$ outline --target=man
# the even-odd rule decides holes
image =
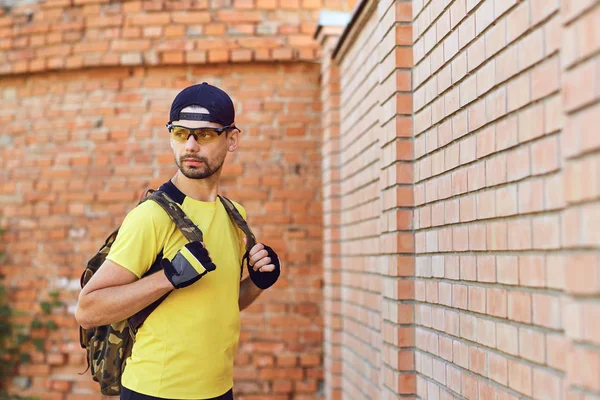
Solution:
[[[273,284],[279,275],[279,259],[272,249],[259,243],[249,253],[250,277],[240,281],[241,260],[245,252],[242,232],[232,222],[217,196],[222,168],[227,153],[236,151],[240,132],[234,125],[235,111],[230,97],[219,88],[204,83],[186,88],[173,100],[168,127],[171,145],[179,171],[160,188],[176,201],[191,220],[204,233],[204,242],[188,242],[163,209],[153,201],[145,201],[127,215],[104,263],[81,291],[75,317],[83,328],[105,325],[128,318],[169,292],[167,298],[150,314],[136,334],[136,340],[122,377],[121,399],[233,399],[233,362],[238,343],[240,328],[240,312],[256,299],[263,289]],[[160,260],[163,271],[143,277],[156,260]],[[239,212],[246,218],[244,207],[234,203]]]

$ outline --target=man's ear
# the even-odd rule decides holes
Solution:
[[[227,134],[228,150],[229,152],[233,152],[237,149],[239,142],[239,132],[237,129],[233,129]]]

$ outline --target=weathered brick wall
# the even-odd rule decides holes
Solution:
[[[1,268],[11,292],[11,304],[28,315],[18,320],[26,322],[40,313],[40,303],[57,289],[65,306],[51,317],[59,326],[59,332],[37,332],[37,336],[48,337],[45,352],[32,351],[32,363],[19,368],[19,384],[31,387],[20,392],[52,399],[97,398],[97,385],[86,375],[76,375],[86,368],[72,311],[79,288],[78,281],[83,266],[136,201],[143,188],[158,186],[175,172],[164,126],[172,97],[184,86],[206,80],[230,90],[238,111],[238,124],[243,129],[241,149],[227,162],[223,178],[223,192],[247,207],[250,223],[260,239],[279,249],[286,271],[277,286],[243,314],[243,329],[236,367],[236,394],[243,399],[308,399],[318,396],[322,379],[322,301],[320,171],[320,112],[318,67],[307,62],[314,61],[319,49],[312,37],[319,8],[349,9],[355,1],[335,0],[222,0],[168,1],[45,0],[31,2],[0,10],[0,166],[0,222],[7,230],[1,245],[8,255]]]
[[[565,206],[560,215],[561,223],[559,232],[565,251],[557,262],[564,281],[565,299],[563,303],[563,326],[568,342],[568,353],[562,352],[559,361],[566,372],[564,385],[568,398],[579,400],[600,397],[600,305],[600,260],[598,250],[600,246],[600,136],[597,129],[600,118],[600,35],[597,30],[600,17],[600,1],[563,1],[561,5],[560,19],[563,38],[560,49],[561,65],[561,84],[564,115],[560,146],[563,196]]]
[[[315,60],[317,47],[312,36],[320,7],[343,10],[352,7],[355,0],[120,0],[46,0],[37,2],[24,2],[6,10],[0,8],[0,74],[34,72],[50,70],[79,69],[83,67],[182,64],[291,60]]]
[[[46,354],[34,354],[33,363],[20,368],[20,376],[32,378],[32,388],[22,393],[54,399],[93,398],[98,386],[89,377],[76,375],[85,369],[84,352],[79,348],[77,327],[71,312],[79,290],[79,277],[86,262],[134,204],[143,188],[154,187],[170,178],[175,170],[165,125],[171,100],[185,84],[207,80],[231,92],[238,110],[237,122],[243,131],[241,149],[228,159],[224,172],[222,190],[228,196],[241,202],[248,210],[249,222],[259,238],[280,251],[286,272],[275,287],[264,293],[260,301],[243,313],[241,341],[236,370],[236,392],[240,398],[313,399],[322,378],[321,355],[322,329],[321,222],[319,145],[320,141],[318,67],[314,65],[255,65],[101,69],[2,79],[1,123],[3,127],[1,206],[2,224],[8,231],[2,243],[8,257],[2,269],[13,292],[13,305],[19,310],[36,313],[50,291],[58,288],[63,303],[72,306],[53,317],[61,329],[48,335]]]
[[[395,3],[396,17],[391,37],[385,13],[389,2],[365,0],[362,13],[342,37],[331,69],[340,68],[340,188],[339,271],[325,278],[326,296],[341,302],[337,324],[325,325],[325,336],[335,333],[325,347],[326,362],[338,366],[326,382],[327,398],[384,398],[394,392],[425,399],[592,399],[600,396],[599,307],[600,296],[598,157],[598,65],[600,45],[596,26],[600,11],[600,1],[551,0],[418,0]],[[386,122],[402,113],[412,114],[414,147],[402,152],[405,141],[395,140],[395,154],[385,153]],[[414,247],[398,248],[394,274],[379,254],[386,254],[386,230],[414,232]],[[383,57],[393,48],[398,52],[409,46],[415,63],[407,80],[400,68],[392,81]],[[392,228],[385,210],[414,211],[414,219]],[[400,10],[412,7],[412,31],[406,27]],[[387,378],[391,372],[405,379],[392,386]],[[405,182],[415,183],[410,195],[402,197]],[[394,188],[394,195],[385,196],[386,187]],[[397,53],[396,63],[409,58]],[[406,279],[385,277],[386,272]],[[370,222],[379,219],[377,230]],[[388,174],[390,164],[396,173]],[[385,103],[391,95],[395,102]]]
[[[461,396],[469,398],[561,398],[564,384],[566,350],[564,346],[567,315],[561,307],[561,294],[565,288],[564,237],[560,232],[565,220],[561,216],[568,190],[564,183],[561,143],[564,94],[561,90],[560,50],[562,34],[559,1],[455,1],[448,3],[434,0],[414,7],[414,86],[416,277],[416,369],[419,374],[417,393],[422,398]]]
[[[335,57],[333,66],[329,60],[323,62],[323,118],[326,134],[323,149],[324,180],[325,220],[325,264],[326,278],[325,297],[328,304],[325,329],[325,345],[327,376],[326,396],[330,399],[351,398],[384,399],[414,393],[416,381],[413,362],[414,330],[412,323],[413,274],[414,270],[412,223],[412,161],[410,71],[412,64],[410,25],[412,18],[410,4],[392,1],[365,2],[356,16],[355,25],[361,28],[348,31],[340,47],[325,45],[323,53],[325,57]]]
[[[323,209],[323,260],[324,282],[323,294],[324,326],[324,379],[328,384],[326,394],[328,399],[339,398],[342,394],[341,367],[341,342],[342,310],[341,295],[340,222],[340,140],[339,136],[340,76],[339,67],[334,64],[330,56],[341,32],[340,27],[322,27],[318,37],[323,49],[324,56],[321,65],[322,137],[322,187]]]
[[[378,38],[373,31],[377,29],[376,12],[365,23],[363,30],[340,65],[340,152],[339,156],[340,170],[340,208],[341,304],[343,329],[341,333],[341,353],[343,368],[343,397],[361,393],[367,398],[377,398],[380,367],[382,338],[381,325],[381,281],[378,270],[372,263],[379,253],[377,216],[380,212],[380,184],[376,166],[380,157],[377,135],[369,134],[379,129],[378,94],[375,89],[378,84],[375,66],[378,61],[375,44]],[[359,69],[360,73],[351,73]]]
[[[247,207],[250,223],[261,240],[278,247],[287,271],[277,286],[243,314],[243,328],[236,370],[236,394],[243,399],[310,399],[318,396],[322,379],[322,293],[321,242],[319,88],[317,60],[319,49],[312,36],[320,8],[350,10],[355,0],[156,0],[134,1],[82,0],[47,0],[22,3],[0,10],[0,120],[2,124],[0,143],[0,224],[8,229],[1,246],[9,255],[2,267],[11,291],[12,306],[29,314],[19,319],[26,322],[39,313],[39,305],[52,290],[59,290],[66,308],[52,316],[61,329],[55,333],[37,332],[48,339],[46,352],[32,352],[33,362],[19,370],[19,384],[32,385],[21,393],[56,399],[95,398],[98,389],[88,376],[76,375],[86,368],[72,313],[78,290],[78,279],[84,264],[134,204],[142,189],[159,185],[175,172],[164,129],[170,101],[181,87],[207,80],[230,90],[238,110],[238,122],[243,131],[241,149],[228,161],[223,178],[223,192]]]

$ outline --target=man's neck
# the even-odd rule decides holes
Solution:
[[[215,201],[218,193],[220,171],[205,179],[192,179],[185,177],[179,170],[171,180],[172,183],[183,193],[187,196],[195,200],[209,202]]]

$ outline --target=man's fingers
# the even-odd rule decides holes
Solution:
[[[256,271],[260,269],[262,267],[266,265],[271,263],[271,259],[268,257],[266,257],[261,259],[254,264],[253,265],[253,269]]]
[[[269,264],[267,265],[262,267],[259,271],[262,272],[270,272],[274,271],[275,267],[273,264]]]
[[[257,243],[250,251],[249,255],[251,258],[259,252],[264,249],[264,245],[261,243]]]
[[[250,265],[253,266],[262,259],[263,259],[268,256],[268,252],[264,249],[262,250],[250,257]]]

